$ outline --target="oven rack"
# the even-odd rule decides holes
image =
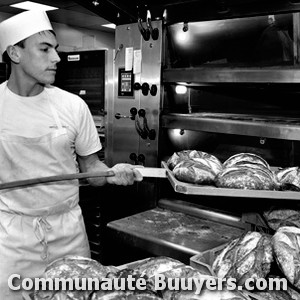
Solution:
[[[162,127],[170,129],[182,129],[209,132],[215,132],[227,134],[233,134],[247,136],[254,136],[268,138],[280,139],[294,141],[299,141],[300,137],[300,118],[291,118],[250,115],[238,114],[206,113],[191,113],[187,114],[181,113],[169,113],[162,115]]]

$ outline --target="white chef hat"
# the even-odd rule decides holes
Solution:
[[[27,38],[32,35],[42,31],[49,30],[53,30],[52,26],[45,11],[37,10],[30,10],[18,14],[0,23],[0,49],[2,54],[5,52],[8,46],[13,45]]]

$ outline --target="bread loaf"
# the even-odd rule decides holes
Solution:
[[[206,276],[199,271],[192,267],[187,265],[180,265],[182,266],[175,267],[170,270],[160,273],[163,275],[167,278],[189,278],[202,279],[206,277],[211,277],[208,275]]]
[[[165,291],[163,299],[166,300],[249,300],[249,297],[245,296],[242,292],[236,291],[220,290],[222,291],[203,289],[200,294],[195,294],[194,292],[190,291]]]
[[[220,162],[218,158],[213,155],[210,154],[202,151],[198,151],[194,150],[189,153],[190,160],[191,159],[197,162],[203,163],[203,164],[208,166],[215,174],[216,176],[221,170],[222,172],[223,166],[221,162]]]
[[[216,175],[214,171],[209,167],[206,165],[202,163],[191,160],[186,160],[178,163],[173,170],[173,173],[176,179],[180,181],[189,183],[198,184],[209,184],[207,185],[214,184],[214,183]]]
[[[223,163],[223,167],[225,168],[229,168],[235,166],[237,166],[242,163],[246,163],[259,165],[265,168],[270,169],[269,164],[261,157],[255,154],[251,153],[239,153],[230,157]]]
[[[289,167],[291,168],[286,168],[278,170],[275,174],[276,178],[281,190],[289,190],[300,191],[300,168],[298,167]]]
[[[173,171],[174,177],[180,181],[197,184],[214,184],[214,181],[217,174],[222,171],[223,167],[221,162],[214,156],[205,152],[194,150],[186,150],[174,153],[168,160],[167,163],[168,167]]]
[[[300,289],[300,229],[296,227],[288,226],[280,227],[273,236],[272,240],[275,258],[279,267],[282,271],[285,276],[291,284]]]
[[[84,257],[78,256],[66,256],[56,260],[51,263],[46,267],[45,272],[45,276],[48,278],[91,278],[89,277],[98,278],[104,278],[108,272],[113,272],[119,269],[113,266],[105,266],[92,259]]]
[[[272,246],[270,237],[265,234],[262,234],[258,232],[247,232],[240,237],[234,240],[227,245],[215,259],[212,266],[214,273],[221,278],[236,278],[238,285],[243,285],[248,278],[251,278],[255,280],[259,278],[265,278],[269,272],[273,258]]]
[[[289,284],[288,284],[286,288],[288,289],[284,290],[274,291],[275,296],[277,291],[279,295],[283,295],[285,296],[285,299],[292,300],[300,300],[300,293],[296,291],[294,286]],[[287,279],[282,277],[284,276],[272,275],[269,274],[267,280],[280,280],[281,283],[283,278],[285,280]],[[262,291],[260,292],[264,292],[266,291]]]
[[[269,172],[263,169],[258,168],[242,167],[231,167],[225,169],[216,176],[215,180],[216,186],[224,188],[248,189],[253,190],[272,190],[276,189],[276,185],[272,177]]]
[[[299,292],[292,288],[288,286],[287,293],[290,295],[291,299],[292,300],[299,300],[300,298],[300,292]]]
[[[273,208],[263,213],[265,220],[266,220],[269,227],[276,231],[279,227],[290,226],[292,226],[300,228],[300,211],[298,210],[289,209],[285,208]]]
[[[160,257],[152,257],[142,261],[141,263],[137,264],[134,268],[135,271],[147,276],[149,278],[150,278],[158,274],[172,270],[174,268],[185,265],[183,263],[175,259],[163,256],[158,256]]]
[[[256,295],[260,297],[265,300],[293,300],[289,294],[285,291],[268,291],[266,292],[259,292],[253,293]]]
[[[107,273],[111,272],[115,272],[118,268],[111,266],[105,266],[92,259],[84,257],[78,256],[65,256],[54,261],[47,266],[44,273],[45,277],[53,279],[56,278],[74,279],[77,278],[81,279],[86,278],[97,278],[100,280],[106,277]],[[47,291],[39,290],[34,293],[34,300],[42,300],[47,299],[51,300],[62,299],[69,299],[76,300],[89,299],[91,291],[85,290],[77,290],[73,290],[63,291]]]
[[[126,300],[127,298],[127,293],[124,291],[110,291],[112,292],[96,291],[98,292],[93,292],[89,299],[94,300]]]
[[[176,152],[167,160],[167,164],[171,171],[172,170],[173,170],[176,165],[180,162],[184,160],[191,160],[199,162],[204,164],[213,169],[213,170],[216,174],[220,172],[223,168],[222,164],[219,160],[219,159],[212,155],[208,153],[202,151],[192,150],[182,150],[184,151]]]
[[[258,190],[277,190],[277,183],[273,172],[270,168],[269,164],[265,160],[259,156],[251,153],[240,153],[230,157],[224,162],[223,166],[224,168],[222,172],[220,172],[216,178],[216,184],[218,187],[229,188],[245,189]]]
[[[135,291],[125,290],[127,291],[101,291],[103,290],[98,291],[94,291],[86,300],[162,300],[162,298],[157,295],[154,294],[150,291],[140,291],[136,289]],[[82,299],[80,300],[84,300],[86,299]]]
[[[171,171],[172,170],[173,170],[176,165],[181,161],[190,159],[189,154],[192,150],[182,150],[184,151],[175,152],[167,161],[167,165]]]

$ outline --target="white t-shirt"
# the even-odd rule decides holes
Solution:
[[[32,138],[44,135],[54,130],[56,125],[48,100],[49,99],[56,110],[61,121],[62,126],[66,128],[74,158],[76,157],[76,153],[81,156],[86,156],[94,153],[98,151],[102,148],[95,124],[89,109],[83,99],[76,95],[52,86],[45,88],[43,92],[38,95],[31,97],[23,97],[16,94],[9,90],[6,86],[7,82],[0,84],[0,100],[3,104],[2,107],[3,111],[0,111],[1,125],[5,133],[15,135]]]

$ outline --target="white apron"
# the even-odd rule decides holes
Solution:
[[[7,279],[11,274],[19,274],[23,277],[41,277],[46,265],[50,262],[65,255],[80,255],[89,257],[90,253],[81,210],[78,204],[79,198],[79,188],[77,180],[43,184],[30,187],[0,190],[0,300],[11,300],[22,299],[20,293],[13,292],[8,288]],[[62,125],[54,106],[48,101],[57,127],[54,132],[35,138],[30,138],[6,134],[3,130],[0,118],[0,182],[6,182],[27,179],[44,176],[49,176],[76,172],[76,166],[72,154],[66,130]],[[5,103],[3,97],[6,86],[6,84],[0,91],[0,117],[3,110],[2,108]]]

